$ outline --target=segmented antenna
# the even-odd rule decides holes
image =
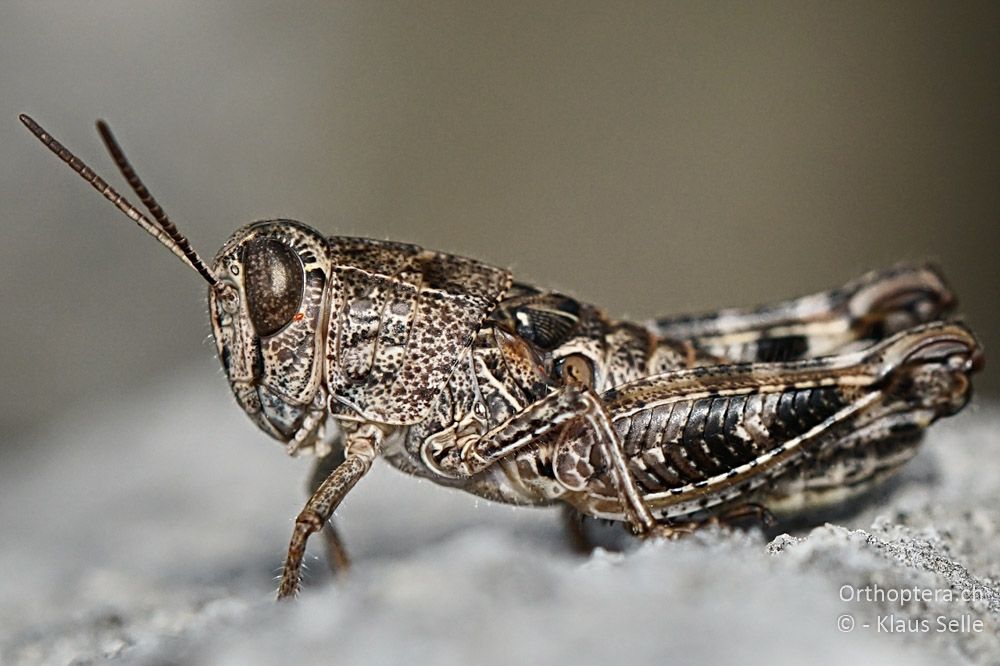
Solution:
[[[125,178],[156,221],[152,221],[120,194],[79,158],[60,143],[29,116],[21,113],[20,120],[41,142],[127,216],[160,242],[187,265],[199,273],[213,287],[217,282],[204,262],[162,210],[136,174],[104,121],[98,121],[98,129],[109,152]]]

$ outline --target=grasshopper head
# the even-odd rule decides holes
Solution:
[[[291,220],[272,220],[252,223],[235,232],[216,256],[211,270],[217,281],[209,290],[209,312],[218,354],[237,401],[262,429],[281,441],[288,441],[299,429],[318,394],[322,378],[321,365],[322,323],[329,263],[326,239],[310,227]]]
[[[145,215],[26,114],[20,120],[39,140],[128,217],[154,237],[209,284],[210,316],[218,353],[237,400],[260,427],[279,440],[287,442],[299,431],[315,402],[322,406],[320,349],[325,290],[330,263],[326,239],[309,227],[287,219],[252,223],[237,231],[220,251],[210,269],[160,207],[139,178],[106,124],[99,120],[97,129],[119,170],[150,214]]]

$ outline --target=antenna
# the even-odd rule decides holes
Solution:
[[[210,285],[215,286],[217,281],[205,263],[193,249],[187,239],[168,218],[136,174],[105,122],[99,120],[98,129],[108,150],[124,177],[153,217],[155,222],[148,218],[104,180],[92,169],[26,114],[20,114],[19,119],[41,142],[127,216],[160,242],[187,265],[199,273]]]

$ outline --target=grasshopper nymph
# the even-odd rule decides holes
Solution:
[[[349,237],[327,237],[300,222],[268,219],[238,229],[207,266],[146,190],[103,121],[97,126],[110,154],[149,215],[139,211],[28,116],[21,121],[55,154],[208,282],[211,323],[219,357],[238,403],[262,430],[285,445],[289,454],[314,453],[318,458],[308,501],[296,520],[278,593],[279,599],[296,595],[308,536],[323,532],[331,564],[345,568],[348,557],[331,522],[333,511],[378,456],[407,473],[500,502],[524,505],[559,505],[572,513],[620,521],[640,537],[669,537],[748,512],[789,512],[843,500],[887,476],[913,455],[925,429],[939,417],[957,413],[970,398],[970,375],[983,365],[981,348],[967,326],[946,318],[956,301],[937,271],[927,266],[899,266],[865,275],[837,289],[760,308],[664,318],[641,324],[610,319],[599,309],[561,294],[514,281],[510,272],[473,260],[401,243]]]

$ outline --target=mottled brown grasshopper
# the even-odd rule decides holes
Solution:
[[[611,320],[599,309],[561,294],[514,282],[510,272],[473,260],[401,243],[325,235],[290,219],[256,222],[236,231],[207,267],[141,184],[104,122],[97,127],[116,164],[151,216],[145,216],[26,115],[20,119],[41,141],[126,214],[202,276],[209,285],[210,316],[218,353],[237,401],[260,428],[286,446],[289,453],[313,452],[319,458],[308,502],[296,520],[278,593],[280,599],[296,594],[308,536],[323,531],[331,563],[345,567],[348,558],[330,521],[339,503],[380,455],[398,469],[499,502],[523,505],[561,505],[576,513],[624,522],[637,536],[668,537],[747,512],[788,512],[845,499],[888,475],[913,455],[924,429],[939,417],[957,413],[971,396],[969,375],[983,364],[981,348],[965,325],[943,319],[955,304],[952,294],[933,268],[903,266],[868,274],[836,290],[754,309],[660,319],[643,324]]]

